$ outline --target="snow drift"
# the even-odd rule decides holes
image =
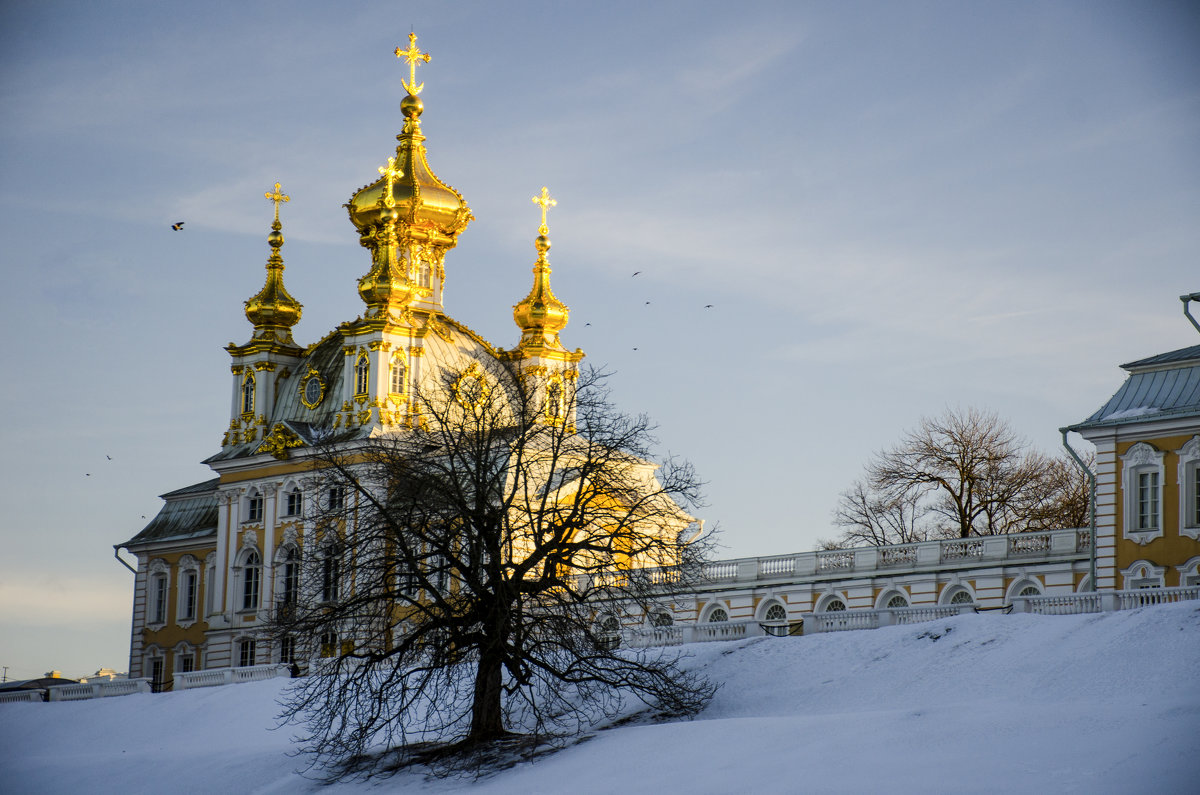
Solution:
[[[691,646],[691,663],[723,686],[710,707],[694,721],[600,729],[567,750],[479,779],[426,780],[416,772],[370,783],[334,786],[332,791],[402,788],[438,792],[467,788],[480,793],[741,792],[992,792],[1002,790],[1107,793],[1147,790],[1159,793],[1194,792],[1200,763],[1200,603],[1192,602],[1121,612],[1078,616],[970,615],[917,625],[795,638],[768,638]],[[197,690],[80,702],[0,705],[0,769],[6,793],[253,792],[315,791],[322,788],[295,772],[301,762],[291,755],[294,727],[276,729],[277,697],[286,679]]]

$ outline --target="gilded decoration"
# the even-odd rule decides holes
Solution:
[[[310,367],[308,373],[301,381],[299,387],[300,400],[305,407],[311,410],[316,409],[323,401],[326,390],[326,385],[316,368]]]
[[[263,442],[257,449],[256,453],[268,453],[277,459],[283,460],[288,458],[290,449],[301,447],[304,443],[296,434],[281,423],[276,423],[270,433],[266,435]]]
[[[416,64],[429,62],[430,56],[417,48],[415,34],[410,35],[408,49],[396,48],[396,56],[405,59],[409,68],[409,80],[401,82],[408,92],[401,104],[404,122],[395,153],[379,171],[380,177],[354,194],[346,205],[351,220],[359,233],[360,244],[371,252],[372,268],[359,280],[359,293],[367,307],[367,319],[385,319],[400,315],[408,305],[439,295],[444,279],[443,260],[445,252],[456,245],[456,238],[473,217],[460,193],[437,177],[429,168],[420,121],[424,103],[417,96],[425,84],[416,82]]]
[[[490,394],[491,389],[477,361],[472,363],[454,382],[452,386],[455,399],[464,409],[469,409],[484,402]]]
[[[279,216],[279,206],[291,198],[281,192],[281,184],[276,182],[273,190],[264,194],[266,198],[274,203],[274,219],[267,239],[271,250],[266,266],[267,274],[264,286],[259,292],[245,302],[245,315],[254,327],[254,333],[250,342],[242,346],[231,345],[228,349],[232,355],[242,355],[258,352],[277,352],[295,356],[300,350],[292,338],[291,328],[300,320],[303,306],[290,295],[283,283],[284,264],[280,249],[284,243]],[[273,369],[274,363],[261,362],[255,365],[257,369]]]
[[[529,294],[513,308],[514,321],[522,331],[522,337],[517,349],[508,355],[513,358],[520,358],[550,354],[555,357],[575,361],[582,357],[582,351],[569,354],[559,341],[559,332],[568,324],[569,310],[554,294],[550,285],[550,269],[547,254],[551,246],[548,236],[547,210],[558,203],[549,194],[548,188],[543,187],[540,195],[532,197],[532,201],[540,206],[541,220],[535,240],[537,259],[533,268],[534,282]]]

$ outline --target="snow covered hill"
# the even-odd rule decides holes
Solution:
[[[480,793],[676,793],[967,792],[1196,793],[1200,774],[1200,603],[1192,602],[1124,612],[1081,616],[971,615],[918,625],[796,638],[768,638],[691,646],[692,662],[724,685],[707,711],[691,722],[630,726],[593,733],[590,739],[559,753],[480,780],[426,780],[412,773],[373,783],[332,787],[332,792],[397,789],[438,792],[467,788]],[[321,789],[294,773],[298,761],[289,756],[291,729],[274,730],[275,699],[286,679],[156,695],[138,695],[84,702],[0,705],[0,789],[8,793],[295,792]]]

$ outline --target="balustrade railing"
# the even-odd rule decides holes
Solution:
[[[983,539],[964,539],[962,540],[951,540],[941,542],[939,560],[944,562],[974,559],[982,558],[984,548]]]
[[[1119,605],[1118,609],[1134,609],[1140,607],[1200,599],[1200,586],[1184,586],[1168,588],[1148,588],[1118,592]]]
[[[717,561],[704,564],[702,573],[703,578],[709,581],[736,580],[738,566],[736,561]]]
[[[1051,533],[1021,533],[1008,536],[1008,551],[1009,555],[1017,556],[1048,553],[1051,548]]]
[[[913,565],[917,562],[917,544],[908,544],[897,546],[879,548],[879,567],[887,567]]]
[[[8,692],[0,692],[0,704],[9,703],[17,703],[40,702],[45,700],[44,689],[27,689]]]
[[[821,633],[828,632],[866,629],[876,629],[879,625],[879,618],[878,611],[857,609],[859,610],[843,610],[834,612],[813,614],[810,618],[806,618],[805,633],[812,632]]]
[[[835,550],[817,552],[817,570],[821,572],[840,571],[854,569],[855,554],[853,550]]]
[[[757,568],[759,578],[793,574],[795,570],[795,555],[787,555],[785,556],[775,556],[759,559]]]

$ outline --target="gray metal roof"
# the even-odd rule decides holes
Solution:
[[[1122,369],[1131,370],[1183,362],[1194,360],[1200,360],[1200,344],[1156,355],[1121,365]]]
[[[132,539],[116,546],[120,548],[152,541],[183,540],[215,535],[218,523],[218,509],[215,497],[219,478],[209,480],[162,495],[166,503],[157,515]]]
[[[1192,416],[1200,416],[1200,362],[1188,366],[1132,372],[1120,389],[1097,411],[1081,423],[1071,426],[1071,430],[1116,426],[1162,419]],[[1162,358],[1193,351],[1200,355],[1200,345],[1124,365],[1128,369],[1147,363],[1162,365],[1171,361]],[[1176,361],[1187,361],[1197,356],[1179,357]]]

